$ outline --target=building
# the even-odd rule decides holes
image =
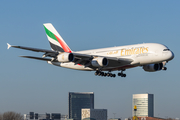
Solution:
[[[167,119],[155,117],[138,117],[137,116],[138,120],[167,120]],[[133,120],[133,118],[131,119]]]
[[[81,109],[85,108],[94,109],[94,93],[92,92],[69,92],[69,99],[68,104],[69,102],[68,106],[69,108],[68,112],[69,110],[68,114],[69,112],[69,119],[80,120],[81,120]]]
[[[133,99],[132,106],[133,104],[132,109],[132,114],[133,116],[142,117],[154,117],[154,95],[152,94],[133,94]],[[134,106],[138,107],[137,108],[137,111],[134,111]]]
[[[132,119],[130,118],[125,118],[125,120],[133,120],[133,117]]]
[[[107,119],[110,120],[121,120],[121,118],[109,118],[111,119]],[[126,120],[126,119],[125,118],[125,120]]]
[[[86,119],[93,120],[107,120],[107,109],[83,109],[81,110],[82,114],[81,120],[88,120]]]
[[[67,117],[67,115],[62,115],[59,113],[53,113],[49,114],[51,113],[40,114],[32,112],[28,113],[30,114],[24,114],[24,120],[61,120],[62,117],[63,119]]]

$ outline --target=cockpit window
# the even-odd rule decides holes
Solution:
[[[170,49],[165,49],[162,51],[170,51]]]

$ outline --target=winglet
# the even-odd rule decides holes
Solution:
[[[8,49],[12,46],[8,43],[7,44],[8,45],[7,49]]]

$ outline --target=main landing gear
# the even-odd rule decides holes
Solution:
[[[126,76],[127,75],[122,72],[126,70],[121,70],[121,72],[117,74],[119,75],[117,76],[126,77]]]
[[[96,71],[95,74],[95,75],[102,76],[107,77],[105,76],[110,77],[116,77],[116,74],[108,73],[110,72],[106,73],[100,71]]]
[[[95,73],[96,76],[102,76],[107,77],[105,76],[110,77],[114,77],[115,79],[116,75],[116,74],[113,74],[109,72],[107,73],[105,73],[101,71],[97,70]],[[122,72],[126,70],[121,70],[120,74],[119,72],[118,75],[118,76],[125,77],[127,77],[125,76],[127,75]]]

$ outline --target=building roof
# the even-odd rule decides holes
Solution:
[[[94,92],[70,92],[68,93],[80,94],[94,94]]]

